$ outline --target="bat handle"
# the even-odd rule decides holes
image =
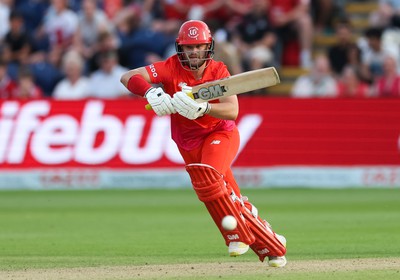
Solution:
[[[152,106],[150,104],[146,104],[145,107],[146,110],[152,110]],[[187,92],[187,94],[190,98],[194,99],[194,96],[192,92]]]

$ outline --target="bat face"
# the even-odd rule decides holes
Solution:
[[[205,101],[217,99],[225,96],[225,94],[223,94],[227,92],[227,87],[226,85],[222,85],[217,83],[217,84],[199,88],[198,91],[193,93],[194,99],[200,99]]]

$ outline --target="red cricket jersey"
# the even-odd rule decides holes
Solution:
[[[162,61],[146,66],[147,71],[153,84],[162,84],[165,92],[172,96],[176,91],[181,91],[180,84],[185,83],[189,86],[195,86],[203,83],[220,79],[230,76],[226,66],[223,62],[219,62],[212,60],[205,70],[201,80],[196,80],[190,71],[184,69],[179,62],[177,55],[173,55],[166,60]],[[205,115],[195,120],[190,120],[176,113],[171,115],[171,134],[172,138],[180,148],[189,151],[199,147],[210,133],[216,131],[230,131],[234,129],[236,125],[234,121],[215,118],[209,115]],[[217,99],[213,103],[219,102]]]

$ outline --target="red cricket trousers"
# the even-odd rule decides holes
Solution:
[[[192,163],[200,163],[210,165],[223,175],[225,180],[234,191],[237,196],[241,196],[240,190],[234,178],[231,168],[232,163],[236,156],[239,148],[240,138],[238,129],[235,126],[235,129],[231,131],[219,131],[211,133],[204,141],[201,146],[191,151],[187,151],[180,149],[179,150],[184,160],[186,165]]]

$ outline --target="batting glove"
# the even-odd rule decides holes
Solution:
[[[198,118],[206,114],[211,110],[211,106],[208,102],[202,103],[198,103],[188,96],[186,92],[181,91],[175,93],[171,101],[173,105],[173,106],[179,114],[189,119],[193,120]]]
[[[145,97],[146,97],[148,102],[151,106],[154,112],[159,116],[163,116],[168,115],[177,112],[171,102],[171,96],[165,93],[162,88],[158,87],[159,88],[152,88],[146,93]]]

